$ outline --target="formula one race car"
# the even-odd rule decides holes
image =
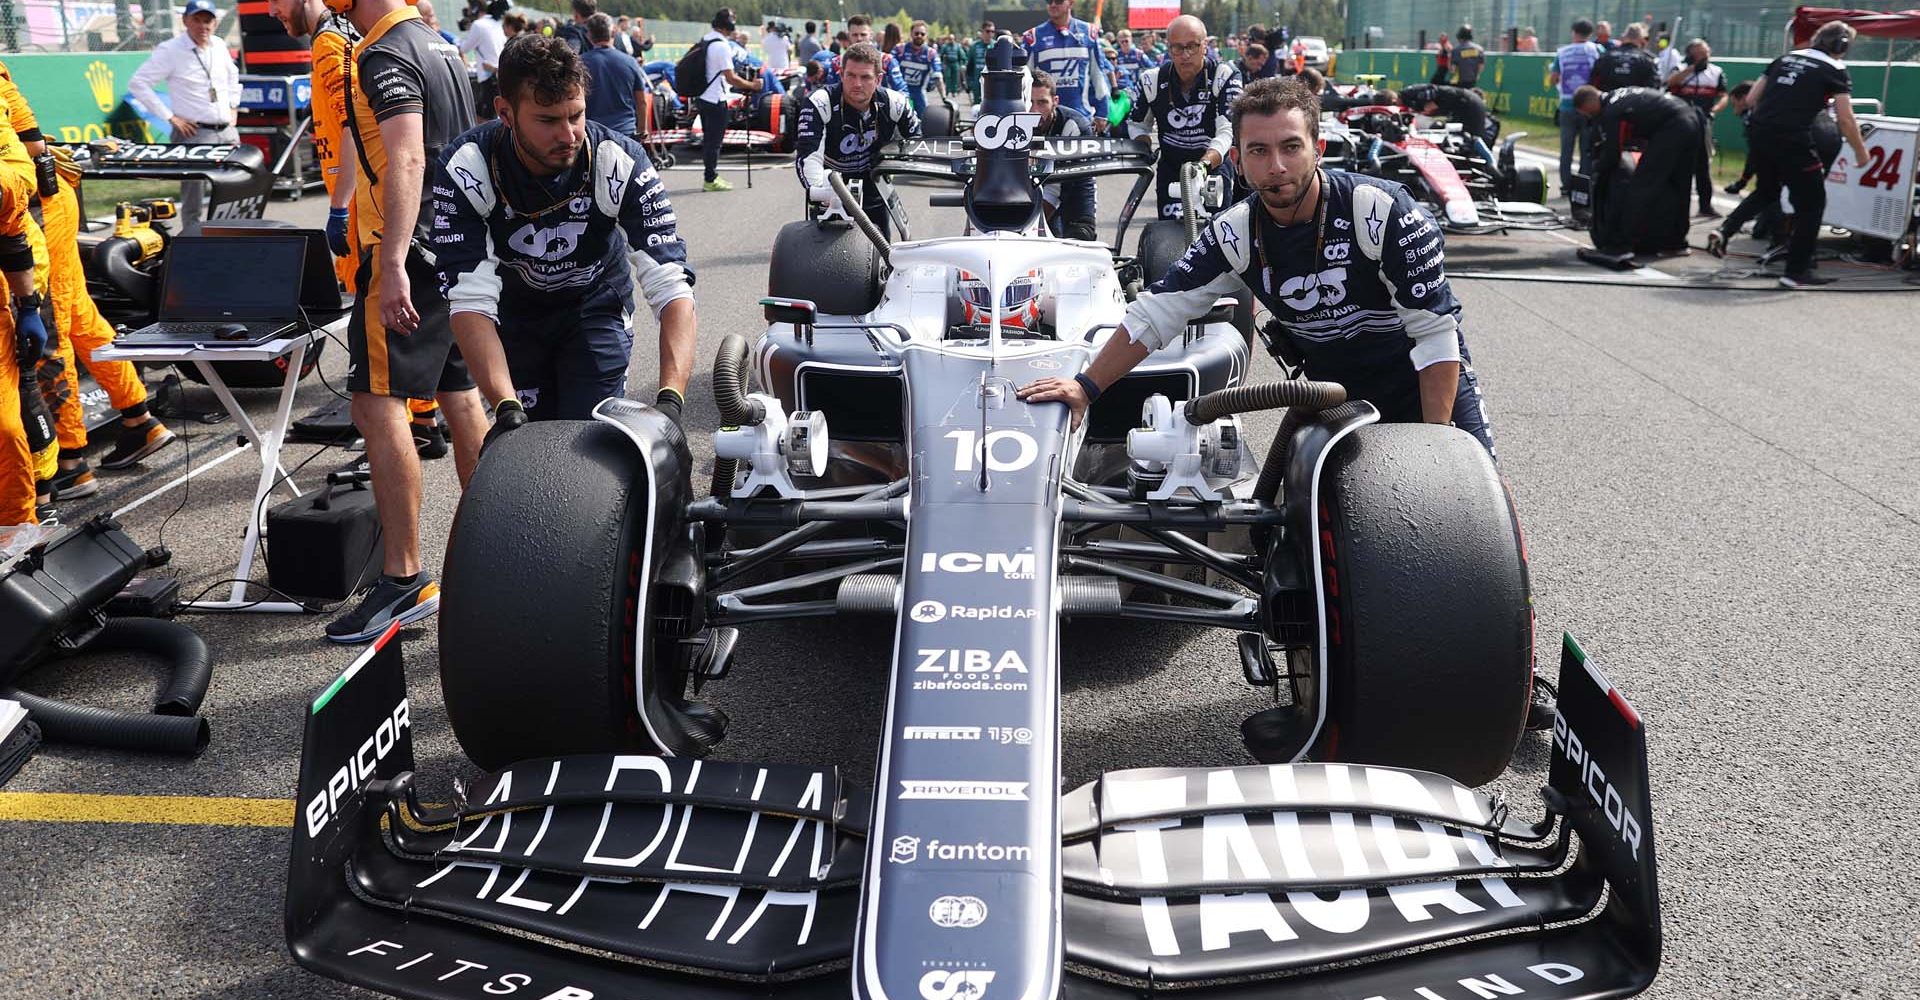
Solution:
[[[1078,372],[1120,319],[1131,264],[1099,245],[1043,237],[1041,180],[1139,168],[1131,142],[1032,139],[1011,43],[998,45],[963,182],[968,236],[887,243],[844,192],[857,228],[808,258],[775,251],[773,283],[852,283],[873,297],[851,316],[778,296],[757,350],[730,337],[714,371],[722,418],[710,496],[695,498],[687,441],[665,414],[623,398],[602,402],[593,421],[532,423],[494,442],[463,497],[446,559],[440,645],[446,711],[465,753],[495,773],[433,808],[418,801],[401,645],[391,630],[308,708],[285,919],[294,956],[322,975],[412,998],[760,997],[919,1000],[1136,996],[1179,990],[1209,998],[1522,994],[1556,999],[1629,996],[1651,983],[1661,953],[1654,848],[1641,721],[1568,641],[1545,819],[1530,823],[1470,786],[1504,770],[1526,709],[1532,627],[1523,550],[1500,477],[1473,438],[1443,425],[1379,425],[1374,409],[1323,383],[1241,386],[1246,343],[1215,314],[1115,387],[1078,428],[1059,405],[1021,403],[1012,390],[1036,375]],[[1062,619],[1123,618],[1238,631],[1246,680],[1291,693],[1248,728],[1260,766],[1117,771],[1061,796]],[[725,676],[741,629],[754,623],[849,614],[894,620],[894,654],[874,791],[830,768],[708,761],[728,721],[694,696]],[[1293,407],[1257,475],[1234,414],[1273,404]],[[932,169],[934,150],[909,144],[896,158]]]
[[[1566,224],[1544,204],[1548,190],[1544,171],[1540,167],[1516,165],[1515,143],[1526,133],[1512,134],[1501,143],[1498,154],[1493,153],[1482,138],[1466,134],[1455,122],[1420,127],[1414,114],[1397,106],[1369,105],[1322,115],[1327,165],[1402,182],[1431,210],[1444,229],[1450,233],[1477,234],[1517,228],[1532,229],[1562,228]]]

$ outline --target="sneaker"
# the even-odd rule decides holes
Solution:
[[[1702,206],[1696,217],[1702,218],[1715,219],[1722,218],[1724,215],[1711,205]]]
[[[1708,233],[1706,250],[1711,255],[1717,258],[1725,258],[1726,252],[1727,237],[1723,232],[1716,230]]]
[[[97,493],[101,485],[86,463],[82,461],[76,468],[59,470],[51,481],[53,492],[52,496],[54,501],[62,501],[87,497]]]
[[[703,190],[707,192],[720,192],[733,190],[733,186],[727,181],[721,178],[717,178],[705,182]]]
[[[1659,258],[1672,258],[1690,256],[1693,250],[1688,244],[1679,244],[1671,247],[1664,248],[1656,252],[1655,256]]]
[[[394,623],[404,625],[421,620],[436,613],[439,601],[439,587],[428,574],[421,572],[412,584],[403,584],[383,575],[357,607],[325,626],[326,637],[331,641],[344,644],[367,642],[379,638]]]
[[[1545,678],[1535,674],[1533,678],[1525,728],[1530,731],[1538,731],[1551,729],[1557,716],[1557,688]]]
[[[449,445],[444,431],[437,425],[429,425],[418,423],[411,423],[411,428],[413,439],[419,458],[423,460],[432,460],[444,458],[449,453]]]
[[[60,523],[61,518],[59,509],[50,501],[42,503],[37,503],[35,509],[35,517],[39,524],[46,526],[52,526]]]
[[[1834,283],[1835,279],[1821,276],[1814,272],[1809,271],[1796,274],[1791,272],[1780,277],[1779,282],[1781,287],[1789,289],[1799,289],[1826,286]]]
[[[114,446],[101,462],[102,469],[117,470],[127,468],[160,450],[175,439],[175,435],[158,420],[149,416],[144,423],[135,427],[119,426]]]

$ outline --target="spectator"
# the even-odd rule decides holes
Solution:
[[[1591,39],[1596,27],[1583,17],[1572,24],[1572,43],[1560,48],[1555,55],[1549,80],[1558,88],[1560,96],[1559,106],[1555,116],[1561,135],[1559,169],[1562,192],[1569,192],[1572,186],[1572,160],[1576,143],[1580,153],[1580,172],[1590,178],[1593,138],[1582,117],[1575,113],[1573,95],[1590,81],[1593,67],[1603,53],[1601,47]]]
[[[1516,43],[1516,51],[1524,53],[1536,53],[1540,50],[1536,30],[1531,26],[1522,28]]]
[[[804,35],[798,42],[796,48],[796,56],[803,64],[812,59],[814,55],[821,51],[822,46],[817,36],[817,24],[812,21],[806,21],[804,27]]]
[[[155,117],[164,117],[171,127],[170,142],[189,144],[236,144],[240,141],[235,124],[241,96],[238,69],[225,42],[214,37],[215,10],[213,0],[187,0],[182,18],[185,33],[159,43],[129,82],[129,92],[134,101]],[[183,199],[180,216],[182,226],[198,222],[204,217],[208,181],[182,181]],[[157,82],[168,87],[168,102],[162,102],[153,89]]]
[[[471,58],[474,68],[474,86],[476,102],[476,117],[480,120],[491,119],[494,115],[492,98],[498,93],[496,76],[501,49],[506,41],[503,25],[499,18],[507,14],[510,8],[509,0],[492,0],[483,13],[470,23],[459,45],[462,56]]]
[[[779,26],[775,21],[768,21],[763,28],[761,42],[764,69],[776,75],[788,68],[792,53],[791,43],[785,32],[778,30]]]
[[[1485,56],[1484,50],[1475,42],[1471,26],[1463,24],[1457,31],[1453,60],[1459,87],[1471,89],[1477,85],[1478,78],[1484,66]]]
[[[614,27],[612,19],[604,13],[595,13],[586,23],[591,48],[581,56],[591,81],[586,96],[586,113],[589,120],[596,122],[621,135],[632,136],[638,131],[638,111],[646,102],[646,80],[635,59],[614,49]]]
[[[587,20],[597,12],[596,0],[571,0],[572,22],[559,30],[557,34],[579,53],[583,53],[590,45],[586,24]]]
[[[520,34],[528,32],[530,27],[528,19],[520,13],[514,12],[504,15],[501,19],[501,26],[503,38],[509,40]]]
[[[441,36],[443,40],[449,44],[457,44],[455,36],[440,27],[431,0],[417,0],[416,9],[422,21]]]
[[[1450,38],[1443,31],[1439,36],[1436,46],[1436,69],[1429,82],[1435,85],[1442,85],[1448,82],[1451,75],[1452,43]]]

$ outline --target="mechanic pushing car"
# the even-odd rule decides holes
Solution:
[[[1097,241],[1095,181],[1092,177],[1046,185],[1042,192],[1051,231],[1066,238],[1089,241]],[[1035,136],[1084,137],[1093,135],[1093,127],[1087,117],[1059,105],[1055,91],[1055,82],[1049,73],[1037,70],[1030,73],[1030,109],[1041,118]]]
[[[654,405],[679,421],[697,335],[691,272],[659,174],[636,141],[585,117],[590,74],[584,59],[556,37],[529,37],[502,50],[495,118],[454,139],[435,162],[430,177],[434,214],[431,242],[447,292],[454,336],[495,419],[489,441],[533,419],[588,420],[601,400],[624,396],[633,336],[627,320],[636,287],[660,324],[660,383]]]
[[[1348,398],[1371,401],[1386,422],[1450,423],[1474,436],[1493,454],[1494,439],[1461,330],[1461,309],[1444,277],[1442,232],[1402,184],[1320,167],[1318,98],[1293,78],[1274,78],[1255,82],[1233,105],[1234,165],[1254,193],[1210,221],[1180,261],[1129,305],[1122,323],[1086,370],[1070,378],[1044,377],[1016,391],[1028,403],[1063,402],[1079,422],[1092,401],[1156,350],[1176,340],[1222,296],[1254,295],[1278,320],[1269,344],[1282,358],[1297,358],[1308,378],[1346,385]],[[1553,724],[1548,686],[1536,682],[1527,726],[1538,729]]]
[[[1629,254],[1636,250],[1668,254],[1686,254],[1689,213],[1688,189],[1693,176],[1700,122],[1692,106],[1675,95],[1649,87],[1627,87],[1603,93],[1590,84],[1577,90],[1574,97],[1576,112],[1598,123],[1599,139],[1595,155],[1596,222],[1593,232],[1595,249],[1608,254]],[[1618,168],[1625,149],[1637,146],[1642,151],[1625,193],[1616,190]]]
[[[883,234],[891,230],[886,200],[872,172],[881,148],[899,138],[920,138],[922,127],[905,94],[879,85],[884,55],[869,42],[854,43],[839,57],[842,69],[840,82],[811,91],[800,109],[796,129],[796,169],[808,200],[825,206],[836,201],[826,172],[837,171],[850,183],[859,183],[862,208]]]
[[[848,45],[828,62],[825,81],[828,86],[839,84],[846,49],[862,43],[873,44],[882,54],[881,79],[885,87],[905,94],[907,85],[899,65],[892,56],[879,48],[879,43],[874,40],[872,21],[868,15],[856,14],[847,20]]]
[[[1056,97],[1061,105],[1089,116],[1100,130],[1104,130],[1104,107],[1096,107],[1094,75],[1108,76],[1112,70],[1089,24],[1072,16],[1072,0],[1048,0],[1047,9],[1049,20],[1025,32],[1021,41],[1028,51],[1030,68],[1048,71],[1056,81]]]
[[[1420,84],[1400,90],[1398,100],[1402,106],[1426,116],[1444,116],[1451,122],[1460,124],[1465,135],[1483,144],[1482,153],[1490,165],[1493,161],[1489,147],[1497,137],[1497,128],[1481,95],[1470,88],[1444,85]]]
[[[1178,218],[1183,210],[1179,185],[1183,165],[1202,160],[1210,171],[1220,170],[1233,144],[1232,106],[1242,90],[1239,74],[1231,64],[1218,62],[1206,55],[1206,26],[1197,16],[1181,15],[1169,23],[1170,62],[1140,71],[1131,97],[1130,121],[1147,123],[1160,134],[1155,183],[1156,207],[1160,218]]]
[[[891,54],[894,63],[899,67],[906,86],[906,93],[916,113],[924,116],[927,106],[926,92],[931,86],[944,96],[946,89],[940,52],[928,42],[929,30],[926,21],[914,21],[910,30],[910,40],[897,45]]]

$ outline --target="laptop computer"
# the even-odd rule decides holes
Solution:
[[[307,240],[300,236],[248,236],[177,237],[171,241],[163,274],[157,322],[117,338],[118,343],[131,346],[255,346],[299,331],[300,297]]]
[[[334,258],[327,244],[325,230],[261,225],[256,220],[208,220],[201,225],[200,234],[210,236],[300,236],[306,239],[306,254],[300,289],[299,305],[315,323],[324,323],[352,307],[352,297],[343,295],[338,277],[333,267]]]

